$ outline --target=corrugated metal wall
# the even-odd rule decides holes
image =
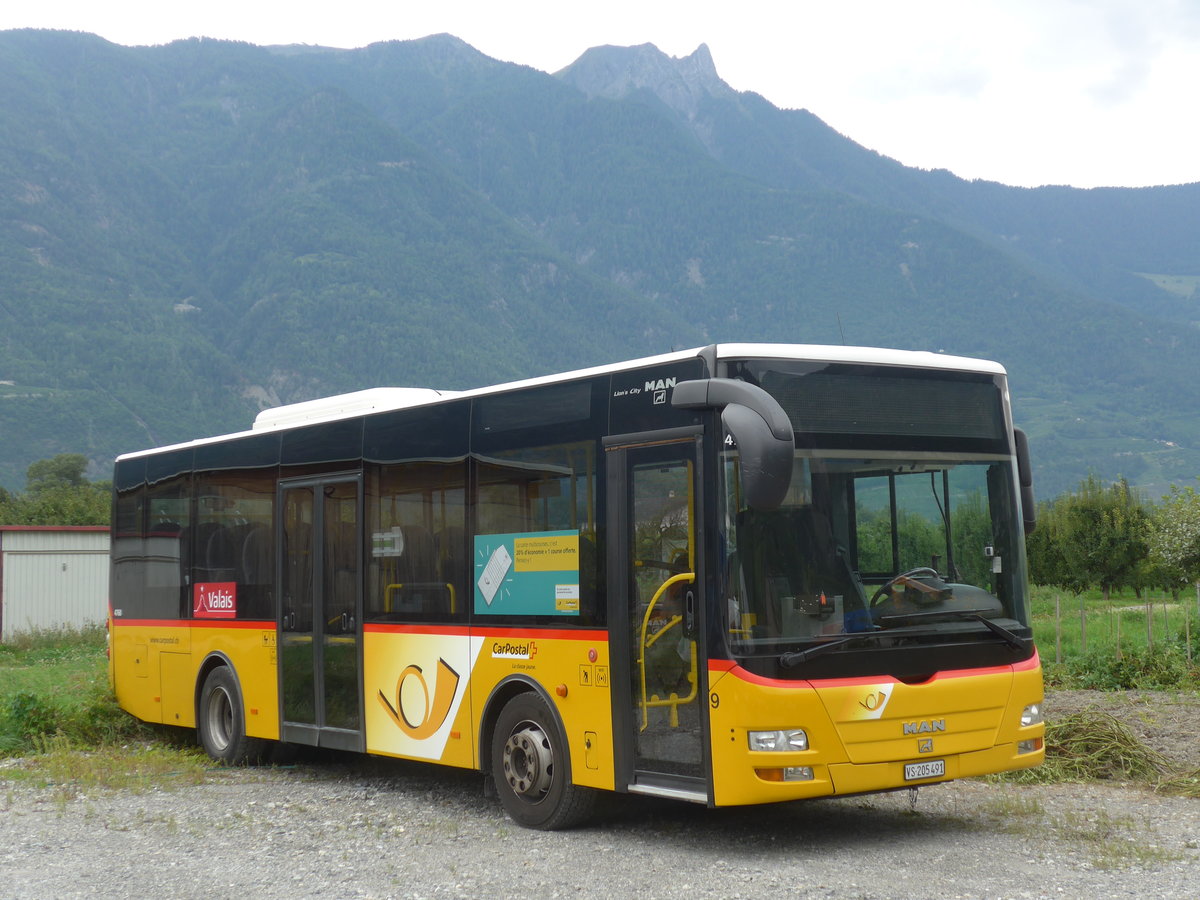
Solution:
[[[107,615],[109,560],[109,530],[49,529],[22,529],[8,527],[0,530],[0,641],[9,641],[17,634],[37,629],[52,629],[102,623]]]

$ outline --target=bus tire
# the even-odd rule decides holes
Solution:
[[[498,716],[492,738],[491,755],[492,777],[502,805],[511,818],[522,826],[542,830],[556,830],[578,825],[590,816],[595,806],[596,791],[571,783],[567,743],[552,711],[543,697],[533,691],[518,695],[507,702]]]
[[[201,692],[197,719],[200,742],[210,757],[228,765],[244,765],[258,763],[265,749],[265,742],[260,739],[246,737],[244,707],[236,680],[228,667],[223,665],[215,668],[206,677]]]

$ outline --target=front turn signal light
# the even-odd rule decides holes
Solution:
[[[756,776],[765,781],[778,782],[810,781],[814,779],[814,771],[812,767],[806,766],[802,767],[764,768],[755,768]]]

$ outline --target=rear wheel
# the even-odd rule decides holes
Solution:
[[[211,671],[204,682],[199,703],[198,728],[201,743],[211,758],[232,765],[252,764],[259,761],[265,749],[265,742],[261,739],[246,737],[244,707],[236,680],[228,666],[219,666]]]
[[[596,791],[571,784],[567,745],[551,709],[540,695],[530,692],[513,697],[502,709],[493,732],[491,755],[492,774],[500,800],[506,811],[515,821],[526,827],[544,830],[567,828],[580,823],[590,815],[595,805]]]

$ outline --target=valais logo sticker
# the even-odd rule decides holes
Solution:
[[[193,595],[193,616],[197,618],[225,618],[232,619],[236,617],[236,582],[224,583],[195,583]]]

